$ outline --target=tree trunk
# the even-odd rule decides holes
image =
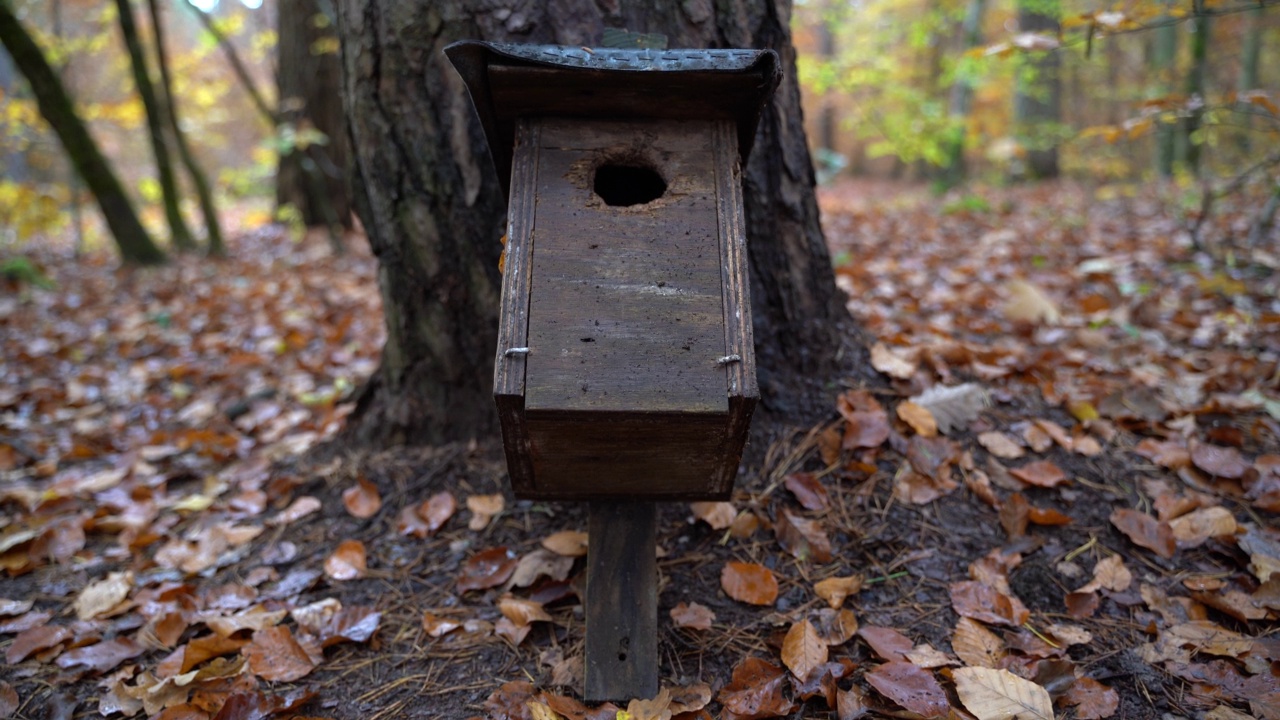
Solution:
[[[1017,134],[1026,150],[1026,176],[1031,179],[1055,178],[1059,175],[1058,148],[1061,121],[1060,98],[1060,79],[1061,55],[1054,51],[1032,53],[1028,61],[1020,68],[1014,105],[1014,122]],[[1045,33],[1057,36],[1060,30],[1059,20],[1061,12],[1059,0],[1018,0],[1019,28],[1021,32]]]
[[[341,68],[331,2],[327,0],[278,0],[278,73],[279,121],[306,135],[309,131],[317,131],[325,137],[323,144],[302,142],[281,154],[276,187],[278,204],[296,206],[307,226],[352,227],[351,194],[348,187],[350,152],[341,95]]]
[[[160,15],[158,0],[147,0],[154,33],[157,61],[161,79],[158,101],[169,121],[169,126],[175,146],[196,190],[198,199],[205,222],[208,253],[213,256],[225,256],[225,249],[211,187],[204,172],[193,153],[180,126],[172,79],[170,74],[164,37],[163,21]]]
[[[966,174],[964,154],[967,131],[967,120],[971,110],[974,82],[970,68],[964,62],[968,51],[979,46],[982,41],[982,22],[985,14],[986,0],[969,0],[965,18],[962,25],[963,47],[960,63],[950,91],[949,102],[949,113],[950,125],[945,143],[946,151],[946,163],[941,173],[941,182],[949,188],[962,182]]]
[[[588,46],[598,44],[606,26],[667,34],[670,47],[770,47],[782,54],[785,79],[761,120],[753,153],[744,173],[745,206],[762,415],[795,422],[809,421],[831,409],[832,381],[853,358],[841,345],[850,334],[819,224],[811,162],[805,142],[786,0],[755,0],[717,6],[708,0],[631,0],[598,4],[589,0],[519,4],[499,12],[480,0],[340,0],[338,16],[343,45],[344,89],[355,157],[356,206],[380,261],[380,281],[388,330],[380,371],[363,392],[347,433],[353,440],[376,444],[437,442],[492,433],[496,427],[491,385],[499,303],[498,239],[503,235],[505,204],[463,85],[441,52],[450,41],[472,39]]]
[[[1191,64],[1185,80],[1185,92],[1192,106],[1182,123],[1182,142],[1180,146],[1187,169],[1194,174],[1198,174],[1201,164],[1201,142],[1196,136],[1202,124],[1205,81],[1207,70],[1207,50],[1209,38],[1210,18],[1204,11],[1203,0],[1193,0],[1194,10],[1191,43]]]
[[[1258,76],[1262,43],[1262,37],[1265,24],[1262,6],[1251,8],[1248,14],[1247,27],[1241,54],[1241,65],[1237,90],[1242,93],[1261,88]],[[1239,136],[1238,146],[1243,151],[1248,151],[1252,143],[1253,109],[1248,103],[1242,103],[1241,109],[1246,113],[1240,118],[1243,129]]]
[[[161,189],[164,211],[174,245],[183,250],[194,249],[196,245],[179,209],[180,196],[165,134],[166,120],[165,111],[157,97],[151,78],[146,57],[136,27],[131,0],[116,0],[120,29],[130,57],[133,77],[144,106],[149,136]]]
[[[165,254],[151,239],[141,224],[122,186],[78,115],[59,78],[31,37],[20,23],[6,0],[0,0],[0,40],[31,87],[42,115],[55,131],[80,175],[93,194],[116,241],[123,261],[130,264],[156,264],[164,261]]]
[[[1179,23],[1168,22],[1155,29],[1154,44],[1151,61],[1153,74],[1157,79],[1158,94],[1162,97],[1168,97],[1173,91],[1176,68]],[[1176,153],[1176,122],[1161,119],[1157,126],[1155,137],[1156,145],[1156,166],[1158,174],[1164,178],[1172,178]]]

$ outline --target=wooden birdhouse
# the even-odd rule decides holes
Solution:
[[[510,204],[494,387],[513,487],[518,497],[552,499],[723,499],[729,497],[758,395],[755,375],[740,168],[750,150],[760,111],[781,77],[777,54],[766,50],[617,50],[461,42],[445,50],[468,87]]]

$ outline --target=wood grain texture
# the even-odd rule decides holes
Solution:
[[[588,566],[586,599],[585,698],[588,702],[617,701],[654,697],[658,691],[656,522],[656,506],[648,502],[596,502],[590,504]]]
[[[724,355],[723,299],[711,123],[611,123],[548,119],[539,158],[536,236],[528,327],[529,354],[526,381],[526,409],[537,410],[727,413],[724,368],[716,360]],[[610,207],[591,191],[594,168],[608,161],[651,166],[668,184],[666,195],[642,206]],[[594,149],[554,147],[551,141],[585,135]]]
[[[525,425],[525,386],[527,355],[506,353],[508,349],[528,347],[529,294],[532,272],[533,231],[536,217],[536,195],[540,142],[541,121],[520,120],[517,125],[512,171],[512,196],[509,205],[501,307],[494,377],[494,391],[513,488],[517,494],[533,490],[533,470],[528,445],[528,431]]]

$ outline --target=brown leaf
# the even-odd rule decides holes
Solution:
[[[308,675],[315,668],[316,663],[285,626],[277,625],[254,632],[252,641],[243,650],[253,673],[270,682],[292,682]]]
[[[981,432],[977,437],[978,442],[990,453],[996,457],[1007,459],[1018,459],[1025,455],[1024,449],[1017,441],[1007,434],[996,431]]]
[[[811,613],[810,618],[818,634],[827,645],[832,646],[840,645],[846,642],[858,632],[858,622],[854,613],[847,609],[837,609],[823,608]]]
[[[521,558],[510,578],[511,586],[521,588],[530,586],[541,577],[547,577],[554,581],[560,581],[566,579],[574,564],[574,558],[563,556],[545,548],[538,548]]]
[[[458,592],[491,588],[502,584],[510,578],[518,563],[517,555],[506,547],[497,547],[475,554],[464,565],[457,586]]]
[[[1029,618],[1030,612],[1015,598],[1004,594],[984,584],[974,581],[963,581],[950,584],[949,588],[952,604],[957,614],[991,624],[1009,625],[1015,627],[1021,626]]]
[[[1248,463],[1237,449],[1204,443],[1192,443],[1190,453],[1191,459],[1195,466],[1211,475],[1231,479],[1241,478],[1250,467]]]
[[[905,661],[907,654],[915,648],[911,640],[896,629],[876,626],[863,626],[857,633],[872,649],[877,655],[887,661]]]
[[[247,644],[247,640],[235,639],[215,634],[194,638],[182,648],[182,660],[179,672],[186,673],[212,658],[237,653]]]
[[[291,505],[267,521],[267,525],[288,525],[321,509],[322,505],[320,500],[312,496],[302,496],[293,501]]]
[[[6,719],[12,716],[21,704],[19,697],[15,689],[6,681],[0,680],[0,719]]]
[[[890,428],[887,414],[872,394],[865,390],[854,390],[846,393],[838,399],[838,408],[845,421],[845,427],[841,447],[847,449],[870,448],[878,447],[889,437]]]
[[[526,705],[529,701],[537,699],[533,684],[526,681],[512,681],[504,684],[493,692],[485,701],[483,705],[486,716],[493,720],[530,720]]]
[[[452,494],[447,491],[442,491],[433,495],[417,507],[416,513],[427,525],[427,536],[432,536],[440,530],[456,512],[457,506],[456,500]]]
[[[499,611],[516,626],[526,626],[535,621],[542,621],[549,622],[553,620],[540,603],[510,596],[505,596],[499,600]]]
[[[381,613],[371,606],[354,605],[344,607],[338,602],[336,607],[333,611],[304,616],[294,615],[300,630],[316,639],[325,648],[344,642],[367,642],[374,634],[380,625]]]
[[[1073,592],[1068,594],[1063,598],[1069,616],[1076,618],[1087,618],[1092,616],[1097,610],[1100,604],[1100,599],[1097,594],[1092,592],[1087,593]]]
[[[775,533],[780,545],[792,556],[802,561],[811,559],[820,563],[831,562],[832,558],[830,541],[826,532],[818,521],[796,516],[784,509],[781,512],[775,525]]]
[[[1081,677],[1067,690],[1061,701],[1065,704],[1076,707],[1076,717],[1082,720],[1099,720],[1113,716],[1117,710],[1119,701],[1118,694],[1115,690],[1089,677]]]
[[[1030,505],[1024,496],[1020,493],[1014,493],[1000,507],[998,516],[1001,524],[1007,536],[1012,539],[1021,537],[1025,535],[1029,520]]]
[[[1053,720],[1052,700],[1048,691],[1043,687],[1006,670],[981,667],[959,668],[953,672],[958,694],[964,706],[980,720]]]
[[[9,616],[20,615],[29,611],[34,605],[33,601],[29,600],[15,600],[4,598],[0,598],[0,616]]]
[[[782,668],[756,657],[747,657],[735,667],[730,683],[722,687],[717,697],[725,711],[742,720],[757,720],[785,716],[794,710],[794,704],[783,696],[786,674]]]
[[[1054,487],[1066,480],[1067,476],[1057,465],[1047,460],[1039,460],[1017,468],[1013,468],[1009,470],[1010,475],[1029,485],[1040,487]]]
[[[588,547],[588,537],[586,533],[579,531],[564,530],[555,533],[543,539],[541,543],[543,547],[559,555],[566,557],[583,557],[587,555]]]
[[[910,401],[904,401],[898,404],[896,411],[898,417],[910,426],[918,435],[928,438],[935,437],[938,433],[938,425],[932,414],[927,408]]]
[[[800,472],[787,475],[784,481],[785,487],[794,495],[801,506],[808,510],[818,512],[825,510],[829,505],[829,495],[827,489],[814,473]]]
[[[999,667],[1001,660],[1007,655],[1004,641],[998,636],[983,625],[967,617],[960,617],[951,641],[953,651],[966,665],[992,668]]]
[[[396,529],[399,534],[414,537],[421,539],[430,536],[430,528],[427,522],[420,516],[416,507],[412,506],[402,507],[397,515],[396,524]]]
[[[1111,523],[1137,545],[1150,549],[1166,559],[1172,558],[1176,550],[1176,542],[1172,529],[1168,523],[1159,521],[1144,513],[1130,509],[1116,509],[1110,516]]]
[[[1158,441],[1153,438],[1146,438],[1133,447],[1133,452],[1164,467],[1175,470],[1187,467],[1191,462],[1191,455],[1184,445],[1171,441]]]
[[[860,574],[846,577],[830,577],[815,583],[814,590],[817,595],[828,603],[831,608],[837,609],[842,606],[846,598],[859,592],[863,584],[863,578]]]
[[[1028,518],[1031,523],[1044,526],[1059,526],[1071,524],[1073,518],[1053,508],[1043,508],[1035,506],[1031,506],[1028,510]]]
[[[756,605],[772,605],[776,600],[778,593],[777,580],[769,569],[759,564],[730,561],[725,564],[721,574],[721,584],[726,594],[737,601]]]
[[[339,544],[333,553],[325,560],[324,567],[326,575],[335,580],[350,580],[364,577],[367,572],[365,545],[360,541],[356,540],[346,540]]]
[[[867,682],[884,696],[906,709],[927,718],[945,716],[951,708],[945,692],[931,673],[905,661],[892,661],[878,666],[864,676]]]
[[[1211,538],[1233,536],[1239,528],[1232,513],[1225,508],[1219,506],[1199,509],[1171,520],[1169,524],[1178,545],[1184,548],[1197,547]]]
[[[25,631],[16,636],[11,644],[6,650],[5,656],[7,663],[11,665],[19,663],[33,654],[47,650],[72,639],[73,634],[67,627],[55,625],[41,625]]]
[[[815,668],[828,661],[828,646],[818,634],[812,623],[806,619],[792,625],[785,637],[781,652],[782,661],[800,681],[806,680]]]
[[[681,627],[699,630],[709,630],[712,626],[716,619],[715,613],[708,608],[695,602],[688,604],[681,602],[670,610],[670,616],[677,627]]]
[[[1095,566],[1093,578],[1089,583],[1074,592],[1081,593],[1092,593],[1102,589],[1120,592],[1127,590],[1132,583],[1133,577],[1125,565],[1121,556],[1117,555],[1112,555],[1098,561]]]
[[[737,511],[730,502],[695,502],[690,504],[690,508],[695,518],[704,521],[714,530],[723,530],[730,527],[737,515]]]
[[[626,712],[635,720],[670,720],[672,716],[669,707],[671,703],[671,691],[663,687],[653,699],[632,699],[628,705]]]
[[[468,509],[473,513],[468,525],[470,530],[479,531],[487,527],[492,518],[502,512],[505,506],[505,500],[501,494],[492,494],[488,495],[473,495],[468,497],[466,502]]]
[[[342,495],[344,505],[349,514],[358,519],[368,519],[374,515],[381,509],[382,502],[377,486],[362,476],[357,479],[357,484],[346,489]]]
[[[874,369],[891,377],[901,379],[910,379],[914,374],[918,365],[918,360],[907,360],[907,351],[890,348],[880,341],[873,345],[870,354],[871,364]]]
[[[133,587],[134,579],[133,572],[111,572],[106,577],[85,587],[73,604],[79,620],[87,620],[109,613],[124,601]]]
[[[670,709],[674,716],[683,713],[693,713],[701,710],[709,704],[713,696],[710,686],[704,683],[697,683],[687,687],[677,688],[672,691]]]
[[[113,669],[123,662],[138,656],[145,652],[144,648],[130,638],[122,637],[72,649],[61,654],[57,659],[57,665],[65,669],[76,669],[83,668],[99,673],[104,673]]]
[[[837,720],[858,720],[866,715],[870,710],[864,691],[859,686],[855,685],[847,690],[838,690],[837,699]]]
[[[434,614],[429,611],[423,613],[422,624],[423,628],[429,636],[434,638],[443,636],[456,629],[462,627],[462,622],[448,618],[441,617]]]

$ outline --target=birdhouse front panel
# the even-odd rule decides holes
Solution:
[[[539,121],[525,392],[525,408],[537,489],[575,495],[599,489],[603,481],[619,493],[687,493],[710,482],[727,426],[726,344],[714,148],[715,122],[605,121],[564,118]],[[598,477],[601,466],[607,466],[609,478]]]

